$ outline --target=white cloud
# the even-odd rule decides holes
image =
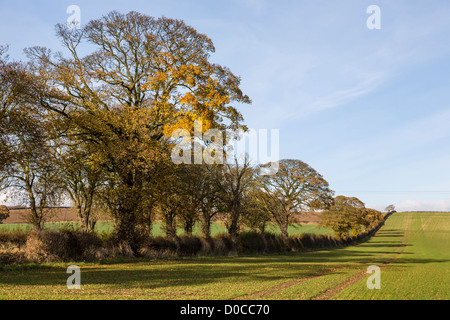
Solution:
[[[450,199],[442,199],[444,200],[434,201],[425,202],[414,200],[406,200],[396,205],[396,210],[399,211],[450,211]]]
[[[376,89],[384,80],[386,76],[383,72],[374,72],[363,77],[364,79],[360,82],[356,84],[352,87],[348,87],[341,89],[339,89],[331,93],[324,97],[319,97],[312,103],[308,106],[300,113],[297,110],[296,114],[290,114],[288,118],[297,115],[297,117],[301,117],[308,116],[309,114],[344,105],[359,97],[369,93]],[[357,77],[356,75],[353,76]]]
[[[404,200],[398,203],[392,202],[394,204],[396,212],[419,211],[450,211],[450,199],[445,199],[433,201],[423,201],[408,199],[410,200]],[[383,204],[384,205],[378,204],[366,204],[366,208],[372,208],[377,210],[384,211],[387,205]]]

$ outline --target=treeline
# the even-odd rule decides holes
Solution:
[[[68,261],[95,261],[113,259],[128,259],[137,257],[154,258],[186,257],[199,256],[218,256],[242,254],[264,254],[290,252],[299,252],[320,249],[327,249],[353,245],[366,240],[376,233],[390,214],[389,212],[378,224],[374,225],[355,235],[351,235],[338,238],[330,235],[302,234],[291,236],[287,239],[271,233],[251,232],[242,232],[234,242],[227,236],[218,236],[210,238],[191,237],[187,236],[171,238],[157,237],[149,237],[141,240],[134,251],[128,242],[119,242],[106,238],[101,238],[97,234],[67,229],[58,232],[52,231],[43,231],[27,233],[0,233],[0,266],[17,263]]]
[[[27,62],[9,61],[6,45],[0,48],[0,191],[7,191],[19,202],[30,207],[29,219],[37,231],[41,229],[47,207],[56,206],[69,199],[77,210],[83,232],[93,231],[96,221],[96,211],[107,211],[115,220],[115,239],[129,244],[136,253],[140,242],[150,236],[155,216],[161,216],[167,237],[175,240],[178,223],[190,236],[195,222],[202,223],[203,238],[210,239],[211,220],[219,216],[226,221],[228,236],[235,244],[243,224],[263,234],[269,221],[280,226],[282,239],[286,242],[293,214],[324,209],[326,219],[324,225],[330,226],[340,238],[350,232],[354,234],[380,221],[381,213],[364,209],[360,204],[336,198],[327,181],[309,165],[299,160],[281,160],[276,174],[267,175],[263,169],[271,164],[256,166],[247,158],[212,164],[175,164],[171,157],[176,141],[171,137],[174,130],[185,129],[192,134],[195,121],[202,123],[202,132],[212,128],[220,130],[246,130],[242,116],[235,105],[252,103],[240,88],[240,79],[226,67],[210,62],[209,57],[215,50],[211,40],[180,20],[150,17],[136,12],[125,14],[112,12],[99,19],[91,21],[79,30],[72,30],[63,25],[57,25],[57,35],[66,52],[57,54],[42,46],[25,49],[28,58]],[[92,47],[92,52],[82,57],[81,48]],[[202,142],[204,147],[215,142],[212,137]]]

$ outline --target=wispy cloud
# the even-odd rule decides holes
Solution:
[[[322,111],[344,105],[375,90],[383,81],[386,77],[385,73],[381,72],[373,72],[373,73],[362,76],[365,79],[351,87],[336,90],[324,97],[318,97],[315,101],[308,105],[300,108],[301,112],[298,112],[287,114],[287,118],[297,117],[295,118],[305,117],[313,113]]]
[[[333,159],[334,166],[338,165],[339,171],[334,172],[339,184],[343,183],[345,188],[354,188],[358,185],[371,183],[392,190],[399,188],[405,188],[405,184],[414,183],[406,190],[412,190],[416,188],[423,189],[426,184],[441,182],[449,178],[448,163],[449,158],[446,154],[446,148],[443,144],[440,150],[436,150],[432,153],[428,151],[428,146],[450,138],[450,110],[439,111],[421,118],[399,123],[395,126],[376,131],[365,137],[357,138],[329,151],[326,159]],[[373,187],[366,186],[365,189],[373,190]],[[445,185],[449,185],[448,181]]]
[[[273,60],[282,61],[288,66],[293,77],[285,77],[285,87],[289,90],[279,101],[285,111],[272,118],[280,121],[306,117],[330,109],[344,106],[375,91],[380,86],[388,84],[393,77],[416,65],[441,57],[450,52],[450,47],[442,43],[443,36],[450,28],[450,20],[443,14],[444,10],[429,8],[428,12],[419,14],[407,6],[403,5],[399,7],[385,4],[381,7],[392,15],[381,31],[369,31],[361,25],[349,24],[344,21],[335,20],[333,26],[339,33],[330,33],[329,28],[315,28],[312,34],[300,29],[296,45],[289,46],[299,55],[288,56],[282,53],[273,56]],[[348,5],[341,8],[332,6],[330,10],[336,9],[335,16],[348,16]],[[269,84],[273,84],[275,77],[269,77]],[[305,60],[306,53],[315,58]],[[267,94],[274,94],[268,85]],[[327,16],[326,12],[321,16],[315,18],[320,19]],[[311,20],[305,20],[305,25],[311,24]],[[348,37],[347,32],[353,35]],[[392,18],[397,16],[398,20]]]

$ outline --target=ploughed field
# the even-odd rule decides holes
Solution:
[[[0,299],[244,299],[248,300],[259,299],[450,299],[450,213],[393,213],[375,236],[359,245],[337,249],[264,256],[244,256],[189,258],[166,260],[136,260],[96,263],[53,263],[35,266],[4,267],[0,272]],[[68,290],[66,283],[68,276],[65,269],[72,264],[78,265],[81,269],[81,290]],[[380,289],[368,289],[367,278],[374,276],[367,273],[367,268],[374,265],[380,268]]]

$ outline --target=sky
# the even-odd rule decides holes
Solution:
[[[326,1],[318,0],[273,1],[265,0],[191,1],[187,0],[145,1],[48,1],[0,0],[0,44],[9,44],[11,58],[25,60],[22,49],[37,45],[61,51],[54,27],[58,23],[65,23],[69,16],[66,9],[72,4],[80,7],[82,25],[113,10],[122,12],[137,11],[151,16],[181,19],[201,33],[208,35],[214,43],[216,51],[211,57],[212,61],[228,67],[242,78],[241,88],[252,100],[252,105],[238,105],[248,127],[256,129],[280,129],[280,158],[299,159],[307,163],[323,175],[337,195],[358,196],[369,208],[382,209],[393,203],[398,210],[450,210],[450,1],[391,0],[387,1],[343,0]],[[380,29],[369,29],[366,21],[372,17],[366,8],[376,4],[380,9]]]

